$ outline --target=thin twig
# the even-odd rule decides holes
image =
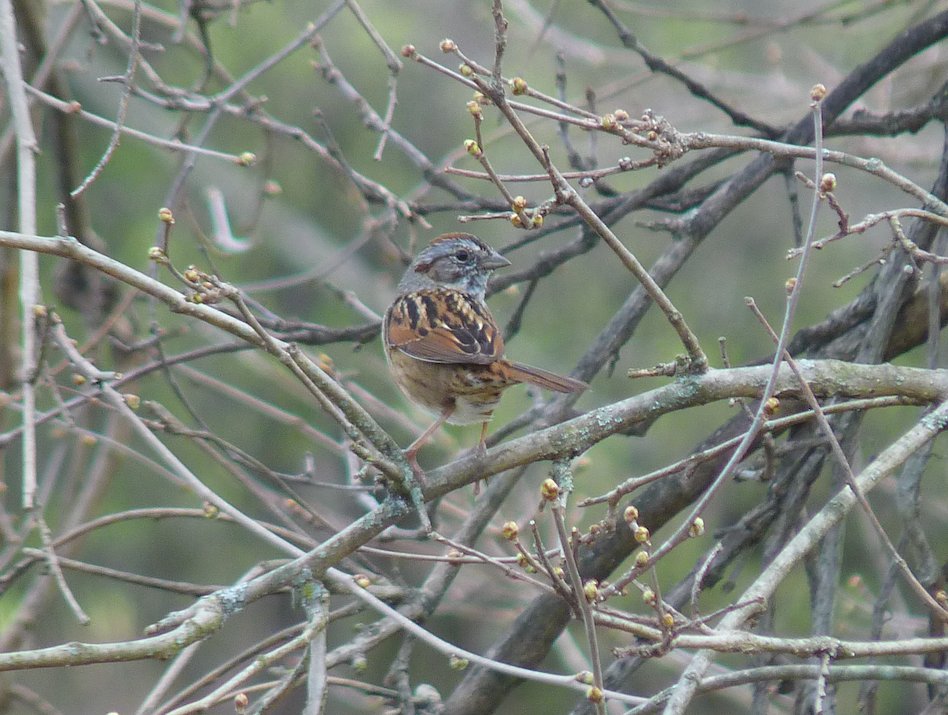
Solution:
[[[0,0],[0,49],[3,61],[3,70],[17,141],[17,211],[20,232],[29,235],[36,233],[36,174],[35,153],[38,149],[30,118],[18,48],[15,20],[11,0]],[[23,414],[22,473],[22,503],[25,510],[33,510],[36,487],[37,463],[35,422],[36,400],[34,385],[31,381],[36,369],[36,309],[42,302],[39,280],[38,256],[31,252],[21,252],[20,257],[20,296],[22,328],[21,361],[21,375]]]
[[[122,82],[123,88],[113,133],[108,146],[106,150],[92,171],[82,183],[70,192],[70,196],[74,199],[82,195],[101,173],[114,154],[118,147],[122,131],[126,118],[136,73],[141,57],[140,51],[141,37],[141,0],[135,0],[132,21],[132,44],[129,50],[128,66]]]

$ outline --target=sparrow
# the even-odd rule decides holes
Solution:
[[[382,340],[387,361],[394,381],[409,400],[437,415],[437,420],[403,453],[417,477],[423,474],[417,462],[417,453],[434,432],[446,422],[459,425],[482,423],[478,454],[484,455],[487,426],[504,390],[516,384],[525,383],[560,393],[575,393],[589,388],[586,383],[506,359],[501,331],[485,303],[486,285],[493,271],[511,265],[508,260],[476,236],[466,233],[449,233],[436,239],[413,260],[397,287],[397,295],[383,318]]]

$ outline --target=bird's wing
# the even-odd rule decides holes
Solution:
[[[400,296],[386,314],[386,338],[389,345],[416,359],[436,363],[459,364],[491,364],[504,356],[504,344],[500,330],[486,306],[477,302],[462,292],[448,289],[425,289]]]

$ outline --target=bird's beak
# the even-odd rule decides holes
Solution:
[[[510,261],[498,253],[494,253],[494,254],[483,259],[480,262],[481,267],[487,270],[494,270],[506,267],[511,265]]]

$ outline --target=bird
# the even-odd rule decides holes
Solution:
[[[590,387],[584,382],[506,359],[502,333],[485,302],[487,282],[495,270],[508,266],[512,263],[479,238],[469,233],[448,233],[435,239],[415,257],[397,286],[396,297],[383,317],[382,338],[385,355],[394,381],[407,398],[437,416],[435,422],[405,450],[404,455],[416,476],[422,478],[423,472],[417,463],[417,454],[426,441],[446,422],[459,425],[482,423],[477,455],[485,455],[487,426],[504,390],[514,385],[524,383],[560,393],[577,393]]]

